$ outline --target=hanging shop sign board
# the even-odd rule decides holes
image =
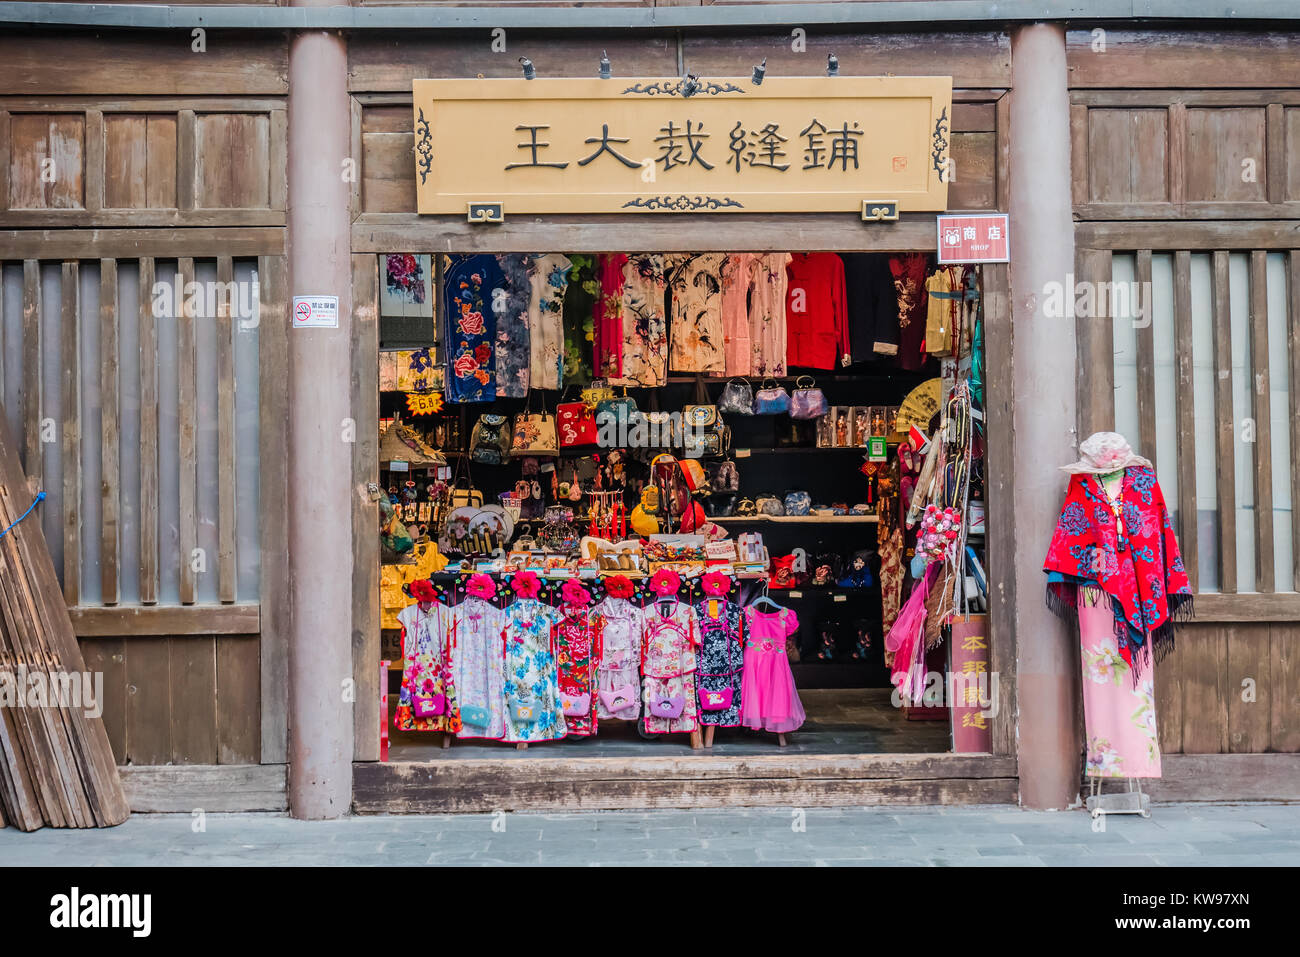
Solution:
[[[311,295],[311,296],[293,296],[292,323],[293,328],[338,328],[338,296]]]
[[[769,78],[759,86],[744,79],[418,79],[413,82],[417,208],[420,214],[465,214],[480,222],[500,221],[506,213],[749,212],[859,212],[867,219],[895,219],[900,211],[940,211],[946,208],[952,91],[951,77],[821,77],[817,78]]]
[[[937,217],[938,241],[938,263],[943,264],[961,264],[1009,262],[1009,234],[1008,213],[972,215],[944,215]]]

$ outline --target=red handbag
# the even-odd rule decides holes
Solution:
[[[598,444],[598,429],[593,411],[584,402],[559,403],[556,414],[560,447],[570,447]]]

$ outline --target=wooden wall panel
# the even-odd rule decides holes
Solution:
[[[88,671],[103,673],[103,717],[118,764],[149,765],[182,764],[254,764],[259,762],[260,724],[258,701],[260,696],[258,635],[149,636],[84,639],[80,642]]]
[[[1162,109],[1111,109],[1097,108],[1089,110],[1087,136],[1088,155],[1085,168],[1089,170],[1089,201],[1101,203],[1127,203],[1139,201],[1162,201],[1168,199],[1167,126],[1167,111]]]
[[[1283,197],[1285,201],[1300,201],[1300,107],[1288,107],[1283,112],[1282,126],[1284,186]]]
[[[176,209],[177,151],[176,118],[174,114],[123,113],[105,115],[105,208]]]
[[[955,132],[952,136],[951,157],[953,161],[952,176],[949,187],[948,208],[952,210],[981,210],[997,208],[997,134],[993,132]]]
[[[1300,31],[1208,30],[1105,29],[1104,48],[1098,49],[1091,28],[1067,31],[1067,63],[1071,88],[1261,88],[1300,87]]]
[[[9,190],[7,205],[10,209],[32,210],[77,209],[84,206],[85,116],[76,114],[36,113],[24,114],[11,112],[9,118]]]
[[[270,208],[270,123],[268,114],[228,113],[199,115],[196,119],[195,168],[195,205],[200,208]]]
[[[1267,202],[1266,173],[1265,110],[1261,108],[1189,108],[1187,112],[1186,197],[1187,202]],[[1255,168],[1253,173],[1243,167],[1243,160],[1252,162]]]
[[[7,68],[0,73],[0,95],[259,95],[287,95],[287,37],[282,33],[252,34],[219,30],[206,31],[206,53],[193,52],[190,31],[112,31],[112,56],[105,56],[105,33],[71,30],[39,34],[12,32],[0,35],[0,60]]]

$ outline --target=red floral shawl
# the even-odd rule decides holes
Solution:
[[[1086,584],[1097,585],[1110,597],[1121,654],[1136,668],[1132,650],[1152,647],[1158,660],[1173,647],[1173,620],[1191,617],[1192,594],[1163,496],[1152,469],[1145,467],[1126,468],[1120,497],[1125,535],[1120,536],[1110,503],[1098,476],[1073,475],[1043,568],[1049,575],[1046,600],[1050,608],[1068,620],[1076,620],[1077,587]]]

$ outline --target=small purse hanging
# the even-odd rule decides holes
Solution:
[[[578,446],[595,445],[598,440],[598,428],[593,411],[585,402],[560,403],[556,410],[556,417],[559,447],[564,448]]]
[[[538,716],[538,701],[531,696],[525,699],[512,698],[509,705],[512,718],[516,723],[532,723],[536,721]]]
[[[791,397],[790,404],[790,414],[792,419],[814,419],[826,415],[830,409],[824,394],[821,389],[815,387],[815,380],[809,376],[800,376],[796,382],[796,388]]]
[[[597,694],[607,710],[611,712],[618,712],[634,707],[637,703],[637,690],[630,682],[608,691],[600,690]]]
[[[724,688],[716,690],[707,690],[699,686],[697,692],[700,708],[707,711],[725,711],[732,706],[734,689],[730,680]],[[720,677],[733,678],[737,670],[734,666],[733,650],[731,636],[727,635],[727,659],[728,671],[722,674],[715,674],[699,673],[697,677],[713,678]]]
[[[591,697],[590,692],[580,694],[570,695],[561,691],[559,695],[562,713],[566,716],[573,717],[584,717],[590,713]]]
[[[487,728],[491,722],[491,712],[486,707],[471,705],[461,707],[462,724],[478,728]]]
[[[773,379],[765,379],[762,386],[755,395],[753,411],[757,415],[774,415],[790,412],[790,394]]]
[[[726,413],[742,415],[754,415],[754,395],[752,387],[746,379],[742,378],[731,379],[724,387],[718,401],[719,410]]]
[[[510,427],[506,416],[494,413],[483,413],[479,418],[472,432],[469,451],[471,460],[479,464],[502,465],[506,460],[510,447]]]
[[[418,719],[430,718],[440,716],[446,713],[446,698],[445,694],[423,695],[412,693],[411,698],[412,715]]]
[[[685,700],[683,695],[659,695],[651,698],[648,708],[651,715],[665,719],[675,719],[680,717],[684,709]]]

